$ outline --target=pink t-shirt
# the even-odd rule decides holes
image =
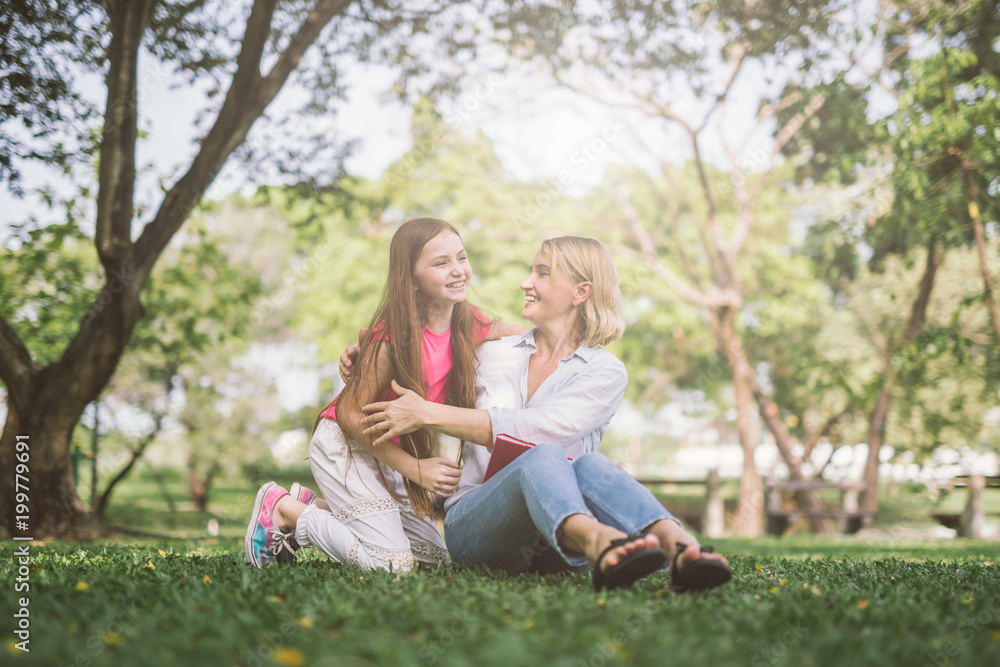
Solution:
[[[448,395],[450,375],[453,365],[453,358],[451,348],[451,329],[441,333],[434,333],[425,327],[422,331],[422,378],[427,400],[440,404],[444,402]],[[490,320],[477,308],[472,308],[473,318],[473,344],[478,347],[488,336],[490,329]],[[327,419],[336,419],[336,402],[320,415]],[[388,401],[399,397],[390,388],[380,397],[380,401]]]

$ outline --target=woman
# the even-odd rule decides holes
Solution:
[[[620,337],[624,329],[616,271],[607,249],[593,239],[566,236],[545,241],[534,259],[529,277],[520,286],[526,295],[522,316],[536,328],[510,340],[510,354],[522,358],[514,388],[517,404],[510,407],[467,408],[429,403],[415,393],[394,385],[398,399],[365,405],[364,435],[379,435],[372,447],[387,446],[391,439],[419,428],[431,428],[463,440],[464,469],[457,492],[446,501],[445,540],[453,561],[471,565],[483,565],[514,572],[592,568],[595,589],[623,587],[670,562],[670,583],[678,590],[711,588],[727,582],[732,574],[724,558],[699,544],[640,483],[595,451],[623,397],[628,375],[620,361],[601,347]],[[483,476],[492,443],[500,433],[539,443],[483,483]]]

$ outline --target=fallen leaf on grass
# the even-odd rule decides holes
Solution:
[[[281,647],[274,651],[273,657],[274,661],[284,665],[288,665],[292,667],[297,667],[305,662],[305,657],[301,652],[293,648]]]
[[[866,600],[862,600],[857,603],[858,607],[862,609],[867,609],[870,603]]]

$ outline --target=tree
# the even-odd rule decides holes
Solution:
[[[405,81],[429,73],[432,87],[450,74],[423,61],[428,51],[408,48],[407,39],[435,43],[445,54],[456,58],[475,46],[469,36],[467,7],[431,5],[411,12],[398,3],[339,0],[255,0],[249,10],[199,1],[113,0],[106,2],[12,3],[1,9],[3,62],[16,70],[0,87],[4,112],[0,177],[16,191],[24,161],[37,160],[68,168],[95,158],[98,164],[93,241],[103,274],[92,303],[77,310],[78,326],[55,358],[40,361],[25,344],[23,331],[36,312],[0,317],[0,375],[6,387],[9,412],[0,444],[0,466],[12,470],[16,438],[31,439],[31,531],[34,536],[94,536],[94,525],[77,501],[70,470],[69,437],[85,405],[94,400],[111,377],[144,310],[142,295],[159,257],[238,148],[262,174],[270,153],[272,169],[307,185],[319,186],[317,172],[337,173],[327,158],[338,153],[308,115],[286,118],[285,128],[300,140],[284,143],[271,138],[247,144],[248,135],[295,72],[312,96],[306,107],[315,122],[342,91],[338,76],[348,62],[381,57],[394,63]],[[136,199],[139,87],[147,80],[140,70],[140,57],[192,82],[211,82],[196,155],[179,179],[164,186],[164,195],[147,218]],[[528,6],[484,10],[485,19],[517,27],[534,18]],[[5,515],[3,532],[13,532],[13,478],[0,481],[0,509]],[[98,104],[86,99],[84,75],[99,76],[108,86],[98,127]],[[274,155],[274,145],[293,146],[285,154]],[[301,127],[312,132],[303,142]],[[132,228],[143,217],[141,229]]]
[[[790,437],[771,399],[762,392],[742,337],[743,278],[748,238],[756,232],[765,190],[776,174],[777,157],[800,129],[824,111],[826,96],[820,91],[805,97],[793,87],[822,80],[856,69],[840,52],[851,52],[858,22],[841,2],[789,6],[782,2],[741,3],[623,2],[580,8],[579,29],[558,47],[543,49],[539,59],[549,64],[553,76],[565,87],[631,117],[632,145],[649,153],[645,156],[656,176],[649,181],[661,210],[671,211],[671,221],[638,209],[631,196],[637,186],[630,180],[608,188],[607,195],[617,204],[617,216],[632,232],[631,252],[681,298],[703,310],[715,339],[717,351],[731,378],[744,463],[739,503],[732,531],[743,534],[759,534],[763,528],[763,489],[752,455],[758,440],[753,417],[757,412],[774,437],[792,479],[804,479]],[[682,142],[693,179],[683,177],[684,167],[666,156]],[[731,113],[759,103],[757,117],[732,122]],[[818,508],[816,494],[802,491],[797,499],[805,508]],[[737,104],[732,101],[763,81],[764,89]],[[730,127],[745,122],[748,130],[737,135]],[[783,113],[795,104],[794,113]]]
[[[790,155],[799,155],[803,178],[851,183],[868,167],[883,166],[891,205],[871,207],[862,226],[851,223],[822,227],[843,240],[826,264],[846,280],[854,276],[862,252],[871,252],[867,263],[878,272],[890,256],[901,256],[908,262],[919,260],[924,267],[906,321],[890,332],[870,327],[884,359],[870,407],[867,441],[869,447],[861,509],[876,512],[879,457],[885,439],[900,351],[936,337],[925,334],[928,306],[943,262],[952,248],[976,247],[982,276],[982,299],[988,311],[996,340],[1000,343],[1000,325],[992,289],[982,214],[999,210],[987,193],[999,182],[996,167],[1000,146],[996,132],[996,101],[1000,92],[1000,59],[993,45],[1000,32],[1000,13],[993,2],[973,2],[959,7],[943,2],[917,3],[899,2],[887,4],[875,40],[882,46],[884,75],[876,79],[882,91],[890,93],[898,105],[894,112],[870,122],[867,91],[844,83],[826,94],[838,121],[806,127],[786,149]],[[911,48],[919,42],[934,48],[929,55],[912,56]],[[866,139],[844,143],[843,136]]]

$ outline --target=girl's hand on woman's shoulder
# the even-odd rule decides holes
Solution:
[[[363,406],[362,410],[366,415],[361,421],[360,425],[363,429],[363,435],[377,438],[371,443],[374,447],[391,441],[394,437],[414,431],[424,426],[421,415],[421,411],[427,402],[415,392],[400,386],[394,379],[391,384],[392,389],[400,397],[394,400],[373,403]]]

